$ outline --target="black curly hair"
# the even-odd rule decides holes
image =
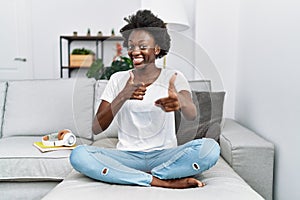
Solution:
[[[128,47],[128,40],[129,36],[133,30],[142,30],[146,31],[152,35],[157,45],[161,48],[160,52],[156,57],[156,58],[160,58],[166,55],[167,55],[168,52],[170,48],[170,42],[171,40],[169,35],[167,31],[166,25],[161,19],[156,16],[149,10],[139,10],[136,14],[132,15],[127,18],[123,18],[128,24],[121,28],[120,31],[124,39],[123,45],[124,47]]]

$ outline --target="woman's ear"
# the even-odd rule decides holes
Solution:
[[[155,50],[154,48],[155,52],[155,55],[158,55],[160,52],[161,48],[157,45],[155,45]]]

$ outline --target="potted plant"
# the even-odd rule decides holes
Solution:
[[[91,50],[83,48],[77,48],[73,50],[70,56],[70,67],[90,67],[95,60],[95,53]]]
[[[131,59],[127,57],[121,56],[120,57],[112,62],[110,67],[106,67],[101,78],[109,80],[112,74],[113,74],[119,71],[125,71],[129,70],[133,68],[133,64]]]
[[[105,80],[109,80],[112,74],[113,74],[119,71],[124,71],[128,70],[133,69],[133,64],[131,59],[122,55],[122,46],[120,43],[116,43],[116,55],[115,55],[111,64],[112,65],[108,67],[104,67],[103,61],[101,59],[97,59],[91,66],[86,74],[88,78],[94,78],[97,80],[103,79]]]
[[[92,64],[89,69],[87,73],[86,74],[88,78],[95,78],[97,80],[101,79],[104,69],[104,65],[102,59],[96,59]]]
[[[133,64],[131,59],[127,57],[121,56],[120,56],[111,63],[111,66],[107,67],[104,67],[104,65],[102,59],[97,59],[91,66],[86,74],[88,78],[94,78],[97,80],[104,79],[109,80],[112,74],[113,74],[119,71],[124,71],[129,70],[133,68]]]

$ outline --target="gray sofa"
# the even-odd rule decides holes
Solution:
[[[43,153],[33,146],[33,142],[41,140],[41,136],[64,128],[70,128],[78,137],[77,144],[86,144],[110,148],[114,148],[117,142],[116,127],[114,122],[105,133],[93,137],[91,125],[95,110],[100,103],[99,97],[106,83],[102,81],[96,82],[90,79],[60,79],[58,80],[37,80],[0,82],[0,199],[41,199],[45,200],[62,199],[131,199],[186,199],[190,198],[203,199],[244,199],[272,199],[272,194],[274,147],[272,144],[231,119],[225,119],[220,138],[221,157],[215,166],[197,177],[207,184],[205,187],[180,190],[151,187],[127,186],[108,184],[95,181],[84,176],[73,170],[69,162],[70,150],[66,150]]]

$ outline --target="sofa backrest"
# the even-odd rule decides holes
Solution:
[[[95,80],[82,78],[83,79],[68,79],[46,80],[35,80],[13,81],[8,82],[7,92],[2,133],[2,137],[30,135],[43,135],[63,129],[70,129],[76,135],[83,138],[89,139],[93,139],[92,128],[94,97],[94,90]]]
[[[4,110],[4,106],[6,94],[7,84],[6,82],[0,82],[0,138],[2,135],[2,127]]]

